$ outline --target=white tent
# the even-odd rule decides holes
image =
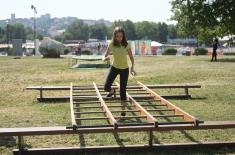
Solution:
[[[219,41],[230,41],[228,40],[233,39],[234,41],[235,35],[227,35],[229,36],[224,36],[220,38],[219,37]]]
[[[151,44],[151,46],[155,46],[160,47],[158,46],[162,46],[164,45],[160,43],[155,41],[152,41]]]

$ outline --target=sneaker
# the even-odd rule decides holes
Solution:
[[[121,116],[126,116],[126,114],[127,113],[123,112],[122,111]]]
[[[112,97],[115,93],[115,89],[111,89],[111,91],[105,96],[108,97]]]

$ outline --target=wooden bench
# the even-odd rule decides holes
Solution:
[[[64,126],[52,127],[36,127],[14,128],[0,128],[0,137],[11,136],[17,136],[18,138],[18,145],[19,151],[24,151],[24,141],[23,137],[25,136],[29,136],[50,135],[57,135],[74,134],[78,134],[99,133],[103,133],[124,132],[141,132],[145,131],[150,133],[149,136],[149,145],[152,146],[153,135],[152,132],[155,131],[161,131],[182,130],[196,130],[217,129],[222,129],[235,128],[235,121],[206,121],[202,123],[195,127],[194,125],[190,124],[186,124],[164,125],[159,125],[159,126],[155,128],[151,126],[124,126],[117,129],[114,129],[114,127],[106,127],[84,128],[78,128],[77,130],[69,129],[67,129],[69,128]]]
[[[70,86],[30,86],[25,89],[30,90],[39,90],[39,97],[36,99],[40,102],[49,101],[65,101],[69,100],[69,96],[63,96],[45,97],[43,95],[43,91],[55,91],[66,90],[70,90]],[[167,98],[190,98],[191,96],[189,93],[189,88],[201,88],[201,85],[199,84],[159,84],[157,85],[145,85],[149,88],[164,89],[170,88],[168,89],[184,89],[184,94],[180,95],[162,95],[162,97]],[[88,88],[92,90],[94,90],[95,89],[91,86],[77,86],[77,88],[83,89]],[[131,85],[126,87],[128,88],[126,89],[130,88],[134,89],[135,88],[137,89],[141,87],[136,85],[136,86]],[[102,85],[98,85],[98,88],[103,88],[103,86]],[[112,88],[116,88],[115,86]]]

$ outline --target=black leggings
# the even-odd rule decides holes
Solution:
[[[120,74],[120,94],[121,100],[126,100],[126,89],[129,73],[129,68],[123,69],[119,69],[112,66],[111,67],[108,75],[104,86],[104,90],[109,92],[110,90],[111,92],[111,87],[114,81],[118,74]]]
[[[213,51],[211,61],[213,61],[214,57],[216,62],[217,60],[217,54],[216,49],[213,49]]]

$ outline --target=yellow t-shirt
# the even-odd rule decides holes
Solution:
[[[110,49],[110,53],[113,55],[112,66],[119,69],[124,69],[128,68],[128,63],[127,59],[128,49],[130,49],[130,45],[129,44],[125,47],[123,46],[117,47],[119,46],[113,46],[113,43],[111,42],[108,47]]]

